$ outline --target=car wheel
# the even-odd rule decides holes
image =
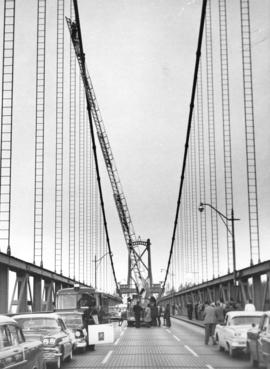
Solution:
[[[251,350],[250,352],[250,365],[251,363],[252,367],[257,368],[258,366],[258,360],[255,359],[253,354]]]
[[[219,344],[221,343],[218,343],[219,352],[220,350],[221,352],[224,351],[224,347]]]
[[[67,357],[66,361],[71,361],[73,357],[73,353],[71,349],[70,355]]]

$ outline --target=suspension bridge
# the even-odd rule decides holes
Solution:
[[[79,283],[112,294],[148,293],[157,295],[163,303],[180,304],[184,307],[190,302],[237,299],[242,305],[251,297],[259,310],[270,310],[269,214],[270,210],[269,173],[269,130],[266,123],[269,113],[269,53],[270,47],[269,4],[266,0],[172,1],[149,4],[145,2],[129,4],[120,1],[110,3],[95,1],[40,0],[36,1],[1,0],[1,77],[0,206],[0,313],[51,310],[58,289]]]

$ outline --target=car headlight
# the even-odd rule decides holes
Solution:
[[[242,335],[242,333],[240,332],[235,332],[234,335],[236,337],[241,337]]]
[[[81,331],[78,331],[78,329],[75,333],[75,337],[79,338],[81,335]]]
[[[52,338],[52,337],[50,338],[44,338],[43,340],[43,344],[46,345],[55,345],[56,341],[56,338]]]

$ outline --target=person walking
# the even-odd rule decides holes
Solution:
[[[151,326],[152,317],[151,316],[151,310],[150,305],[149,303],[145,309],[144,316],[144,322],[145,322],[147,327],[150,328]]]
[[[220,301],[217,301],[215,309],[216,322],[217,324],[225,322],[224,321],[224,310],[222,306],[221,305]]]
[[[158,310],[156,304],[157,303],[154,303],[150,305],[151,313],[152,323],[151,321],[152,326],[157,326],[157,322]]]
[[[193,306],[191,302],[188,302],[187,305],[187,309],[188,319],[191,320],[192,320],[193,308]]]
[[[158,305],[157,308],[157,323],[159,328],[161,325],[161,319],[160,319],[161,317],[162,309],[160,305]]]
[[[255,306],[252,301],[252,299],[249,299],[247,303],[245,305],[244,310],[247,311],[254,311],[256,310]]]
[[[214,335],[216,323],[215,306],[214,302],[213,304],[212,302],[210,306],[208,301],[206,302],[205,303],[205,308],[203,314],[205,329],[205,344],[208,345],[209,339],[211,336],[212,340],[214,346],[216,344]]]
[[[140,328],[141,313],[143,309],[142,308],[139,301],[138,300],[135,306],[134,304],[133,310],[135,318],[135,326],[136,328]]]
[[[164,312],[164,317],[166,324],[167,327],[171,327],[170,312],[170,306],[171,305],[167,304]]]

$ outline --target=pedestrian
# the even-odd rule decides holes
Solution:
[[[256,310],[255,306],[252,301],[252,299],[249,299],[247,303],[246,302],[244,310],[247,311],[254,311]]]
[[[187,309],[188,319],[191,320],[192,320],[193,306],[191,302],[188,302],[187,305]]]
[[[216,323],[215,309],[215,305],[213,302],[210,306],[208,301],[205,302],[205,307],[203,315],[205,328],[205,344],[208,345],[209,339],[211,336],[212,340],[214,346],[216,344],[214,335]]]
[[[197,302],[196,301],[194,309],[195,313],[195,319],[198,320],[199,318],[199,311],[198,313],[199,303]]]
[[[215,309],[216,322],[217,324],[225,322],[224,321],[224,310],[220,302],[221,301],[217,301]]]
[[[157,308],[157,323],[159,328],[161,325],[161,319],[160,319],[161,317],[162,309],[160,305],[158,305]]]
[[[171,305],[167,304],[164,312],[164,317],[166,324],[167,327],[171,327],[170,312],[170,306]]]
[[[143,309],[142,308],[140,305],[139,299],[136,304],[135,306],[134,304],[133,310],[135,318],[135,326],[136,328],[140,328],[141,317],[141,313]]]
[[[151,321],[152,326],[157,326],[157,322],[158,310],[156,304],[157,303],[153,303],[150,305],[151,313],[152,323]]]
[[[151,310],[150,305],[149,303],[145,309],[144,314],[144,321],[147,327],[150,328],[151,326],[152,317],[151,316]]]

